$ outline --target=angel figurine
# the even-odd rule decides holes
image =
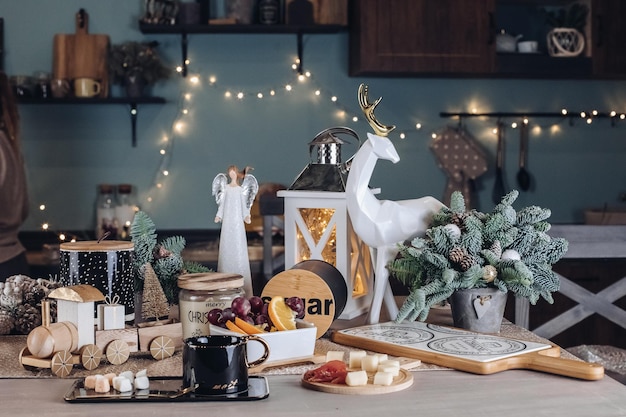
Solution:
[[[244,222],[248,224],[251,222],[250,210],[258,190],[258,183],[255,177],[248,173],[252,168],[248,167],[241,171],[234,164],[227,168],[227,174],[219,173],[214,179],[212,185],[212,195],[215,196],[218,209],[215,219],[216,223],[222,222],[219,244],[218,265],[216,271],[240,274],[244,279],[244,293],[249,297],[253,295],[252,281],[247,246],[247,240]]]

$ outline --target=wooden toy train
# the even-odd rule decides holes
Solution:
[[[148,325],[153,323],[143,323],[138,327],[127,327],[111,330],[96,330],[94,323],[94,303],[105,300],[104,295],[96,288],[90,285],[83,284],[58,288],[49,293],[48,298],[56,299],[57,307],[57,323],[50,323],[50,300],[44,300],[42,307],[42,325],[32,330],[27,337],[27,346],[20,351],[19,360],[21,365],[26,368],[49,368],[58,377],[67,377],[75,365],[81,364],[85,369],[92,370],[98,367],[104,355],[109,363],[119,365],[127,361],[131,352],[149,352],[155,360],[160,360],[172,357],[176,348],[182,346],[182,326],[180,322],[156,322],[160,325]]]

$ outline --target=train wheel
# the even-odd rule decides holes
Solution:
[[[91,370],[96,369],[99,365],[101,361],[102,357],[102,352],[100,348],[94,344],[88,344],[83,347],[80,352],[81,356],[80,358],[82,366],[87,370]]]
[[[32,366],[28,365],[24,365],[22,358],[25,356],[30,356],[31,354],[27,347],[25,347],[20,351],[19,356],[19,363],[21,364],[24,369],[31,371],[37,371],[39,368]]]
[[[68,351],[64,350],[55,353],[51,360],[51,369],[54,374],[60,377],[67,377],[71,372],[73,367],[72,358],[72,354]]]
[[[166,336],[158,336],[150,342],[150,347],[149,345],[150,352],[153,358],[157,360],[162,360],[173,356],[175,349],[175,345],[173,341],[170,337]]]
[[[108,344],[105,349],[105,354],[107,359],[110,363],[115,365],[119,365],[127,361],[130,353],[130,349],[127,343],[121,340],[114,340]]]

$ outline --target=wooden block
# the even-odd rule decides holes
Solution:
[[[120,340],[125,342],[129,347],[129,352],[136,352],[139,350],[139,346],[137,328],[125,328],[127,329],[105,330],[96,331],[95,335],[96,339],[96,345],[103,351],[105,351],[106,346],[111,342],[115,340]]]
[[[142,323],[142,327],[138,329],[139,339],[139,347],[140,351],[149,351],[149,346],[151,341],[158,336],[167,336],[171,338],[176,347],[181,347],[183,343],[182,330],[182,326],[181,322],[165,324],[158,324],[158,322],[151,322],[147,323]],[[150,326],[144,326],[147,324],[153,324]]]

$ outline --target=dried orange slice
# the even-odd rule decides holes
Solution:
[[[276,296],[270,300],[268,307],[268,313],[271,320],[275,327],[279,330],[296,330],[295,313],[285,302],[284,297]]]
[[[229,320],[225,322],[227,328],[232,331],[235,332],[243,334],[247,334],[246,332],[239,327],[233,322]]]
[[[235,321],[235,325],[248,334],[256,334],[265,333],[264,331],[249,323],[243,320],[236,316]]]

